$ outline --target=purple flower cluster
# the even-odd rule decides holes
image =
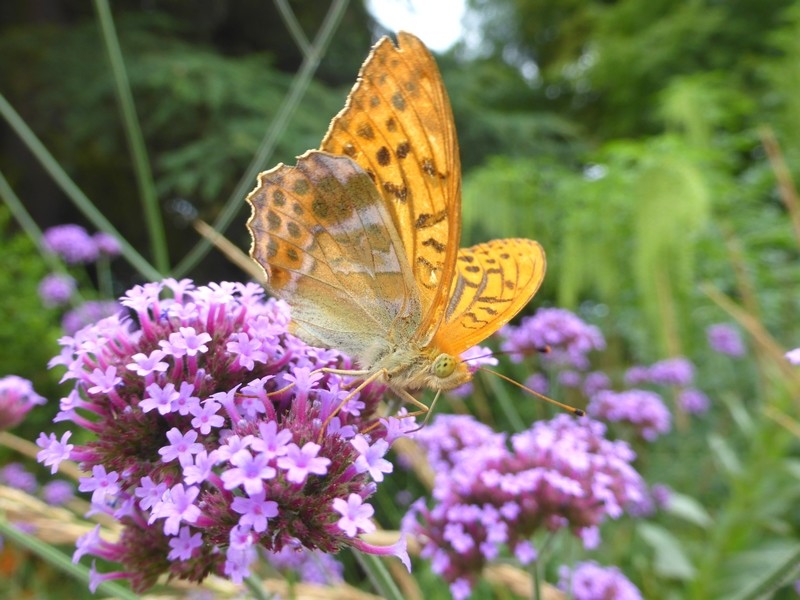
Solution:
[[[293,547],[286,545],[278,552],[265,552],[265,559],[276,569],[280,572],[294,572],[301,582],[323,585],[335,585],[343,582],[344,566],[329,554],[318,551],[310,551],[299,546]]]
[[[601,350],[605,348],[605,340],[599,328],[587,324],[573,313],[564,309],[547,308],[538,310],[533,316],[524,318],[519,326],[505,326],[500,333],[504,339],[501,345],[502,350],[509,353],[518,363],[524,356],[544,352],[543,360],[555,364],[585,370],[589,364],[588,354],[594,350]]]
[[[54,273],[46,276],[42,279],[38,287],[38,293],[44,305],[48,307],[56,307],[61,306],[67,303],[76,289],[76,280],[69,275]]]
[[[43,234],[43,242],[46,249],[62,258],[69,265],[92,263],[97,260],[99,251],[93,238],[83,227],[75,224],[65,224],[49,228]]]
[[[610,421],[629,423],[642,438],[648,441],[652,441],[671,430],[671,415],[660,396],[654,392],[645,390],[632,389],[620,392],[604,390],[594,395],[587,407],[587,413],[593,417]]]
[[[34,406],[44,404],[46,400],[34,391],[32,382],[28,380],[15,375],[8,375],[0,379],[0,430],[10,429],[22,422],[27,414]]]
[[[51,505],[56,506],[62,505],[74,498],[74,485],[68,481],[56,480],[51,481],[39,488],[38,482],[34,474],[29,471],[20,463],[13,462],[6,465],[0,470],[0,483],[29,494],[35,494],[39,493],[44,501]]]
[[[745,355],[746,349],[739,331],[736,327],[725,323],[720,323],[709,326],[706,331],[707,338],[709,345],[714,351],[734,357],[740,357]]]
[[[568,529],[581,538],[586,547],[595,547],[599,542],[599,525],[607,518],[619,518],[626,506],[640,502],[646,493],[645,483],[631,465],[636,455],[625,442],[606,440],[604,425],[589,418],[575,419],[563,414],[549,421],[537,422],[528,430],[511,437],[509,449],[506,437],[466,416],[439,416],[432,425],[420,431],[415,438],[428,453],[430,463],[437,475],[433,494],[436,504],[429,510],[420,499],[406,516],[403,529],[413,533],[423,540],[422,556],[431,560],[431,569],[447,581],[455,598],[466,598],[485,565],[507,549],[524,565],[536,560],[537,552],[529,540],[536,531]]]
[[[21,464],[16,462],[12,462],[4,466],[0,471],[0,482],[6,485],[30,494],[36,492],[38,485],[36,477]]]
[[[678,404],[683,411],[690,414],[701,414],[707,412],[711,403],[707,396],[701,391],[691,387],[694,381],[694,365],[689,359],[682,357],[677,357],[660,361],[649,366],[638,365],[627,370],[624,377],[626,384],[633,386],[647,384],[678,387]]]
[[[560,580],[557,586],[575,600],[641,600],[642,596],[637,587],[616,567],[604,567],[593,561],[577,563],[573,569],[563,566],[560,570]]]
[[[631,367],[625,374],[625,382],[630,385],[639,385],[643,383],[649,383],[658,385],[689,386],[694,381],[694,365],[689,359],[682,357],[676,357],[657,362],[648,367],[638,366]]]
[[[119,242],[116,237],[105,232],[98,232],[93,235],[93,240],[101,256],[114,257],[119,255],[121,251],[121,247]]]
[[[43,244],[46,249],[62,258],[66,263],[72,265],[94,263],[101,255],[112,257],[120,254],[120,245],[118,240],[113,236],[104,232],[97,233],[93,236],[89,234],[85,228],[76,224],[65,224],[48,228],[43,234]]]
[[[687,388],[680,391],[678,395],[678,401],[679,405],[684,412],[688,414],[703,414],[708,411],[710,404],[710,400],[702,391],[692,388]]]
[[[94,440],[77,447],[69,443],[71,431],[59,438],[41,433],[39,461],[55,470],[64,459],[74,460],[91,476],[81,479],[79,491],[91,492],[93,508],[113,515],[124,527],[116,543],[101,540],[95,531],[79,540],[74,560],[88,553],[122,564],[122,571],[92,577],[93,588],[105,579],[127,577],[136,591],[148,589],[164,571],[177,578],[197,581],[214,572],[238,582],[247,576],[260,548],[274,552],[301,547],[333,554],[346,546],[377,554],[394,554],[407,561],[404,540],[390,547],[369,546],[357,535],[374,530],[372,506],[366,502],[392,466],[384,457],[391,442],[415,426],[412,419],[378,419],[375,412],[384,388],[372,385],[352,395],[350,379],[320,369],[350,369],[350,359],[335,351],[311,348],[287,333],[289,307],[280,301],[263,299],[263,290],[255,284],[221,283],[196,288],[189,280],[167,280],[133,288],[120,300],[129,312],[115,314],[60,340],[64,351],[50,363],[67,366],[63,380],[74,381],[74,388],[62,401],[56,421],[68,420],[94,434]]]
[[[118,302],[110,300],[101,300],[97,301],[87,301],[75,308],[65,313],[62,319],[62,328],[67,335],[73,335],[81,329],[89,325],[116,314],[122,309]]]

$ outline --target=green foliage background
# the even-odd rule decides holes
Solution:
[[[456,115],[464,172],[464,246],[501,235],[538,238],[548,253],[548,277],[530,310],[545,305],[568,307],[602,328],[610,343],[601,365],[618,383],[627,366],[685,354],[699,366],[698,380],[715,405],[706,422],[679,425],[678,433],[654,448],[637,447],[648,482],[668,481],[679,493],[678,509],[659,519],[607,528],[598,561],[619,565],[651,599],[793,597],[788,585],[800,556],[798,438],[765,414],[777,411],[795,420],[799,408],[792,388],[753,342],[751,361],[734,365],[707,349],[705,327],[731,318],[707,295],[706,283],[745,305],[785,348],[800,346],[798,242],[762,143],[767,128],[774,131],[791,175],[800,172],[800,6],[789,0],[629,0],[622,2],[559,0],[469,0],[469,39],[438,58]],[[197,4],[186,0],[146,6],[134,1],[115,2],[112,8],[165,222],[171,265],[177,264],[198,241],[186,220],[195,215],[213,223],[252,158],[301,67],[302,54],[273,3],[226,1]],[[149,242],[112,76],[95,14],[89,4],[8,2],[0,11],[0,91],[74,180],[134,247],[149,257]],[[6,266],[0,272],[0,375],[11,372],[33,379],[38,391],[57,398],[55,384],[42,366],[54,354],[59,315],[40,306],[35,289],[47,269],[30,240],[0,211],[0,242]],[[308,88],[263,169],[317,146],[331,117],[339,110],[373,38],[381,33],[360,2],[351,2]],[[0,126],[0,170],[41,229],[64,222],[86,222],[6,123]],[[244,277],[220,255],[214,252],[181,274],[201,282]],[[330,4],[308,0],[289,3],[309,39],[323,21]],[[387,527],[396,527],[404,511],[387,492],[376,503]],[[120,293],[143,277],[121,260],[115,267],[114,293]],[[244,201],[226,235],[242,249],[248,246]],[[432,598],[446,597],[445,587],[423,566],[414,575]],[[423,494],[419,484],[398,474],[394,489]],[[490,401],[487,415],[499,429],[509,424]]]

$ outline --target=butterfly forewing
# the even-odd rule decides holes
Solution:
[[[481,244],[459,250],[455,277],[452,283],[444,320],[434,338],[434,344],[456,355],[481,342],[513,318],[529,301],[538,289],[544,277],[546,265],[544,251],[537,242],[525,239],[504,239]]]
[[[332,122],[319,151],[308,151],[294,167],[281,166],[260,175],[258,188],[248,197],[254,211],[248,223],[253,239],[251,254],[267,273],[271,292],[291,304],[294,330],[309,343],[336,348],[355,357],[370,381],[380,378],[401,395],[426,386],[445,391],[469,381],[471,374],[462,362],[445,374],[438,359],[442,353],[456,355],[485,339],[512,318],[528,302],[541,284],[545,268],[544,252],[536,242],[519,239],[500,240],[460,250],[460,164],[452,114],[441,76],[430,53],[414,35],[399,33],[397,47],[387,37],[378,42],[362,68],[344,109]]]
[[[423,44],[413,36],[400,32],[397,47],[386,37],[378,43],[360,71],[359,80],[351,92],[344,110],[334,119],[321,146],[322,150],[351,157],[369,174],[383,198],[399,233],[418,288],[423,318],[413,338],[423,346],[428,343],[442,319],[455,267],[455,259],[460,237],[460,165],[451,107],[435,61]]]
[[[265,270],[272,293],[292,304],[292,316],[297,333],[311,343],[337,348],[356,357],[373,344],[385,344],[400,324],[408,329],[407,336],[417,329],[421,318],[419,302],[412,273],[404,254],[403,245],[382,199],[369,176],[349,158],[333,156],[323,152],[311,151],[298,159],[297,167],[281,165],[259,176],[259,186],[247,197],[254,210],[248,224],[252,237],[251,255]]]

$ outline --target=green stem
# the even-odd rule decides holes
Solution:
[[[248,191],[254,187],[256,177],[271,156],[292,115],[303,97],[335,30],[343,16],[348,0],[334,0],[318,33],[291,85],[290,89],[266,133],[254,158],[235,188],[213,225],[214,229],[221,233],[225,232],[244,204],[243,199]],[[208,252],[213,245],[207,240],[202,238],[195,246],[180,262],[173,271],[175,277],[180,278],[190,271]]]
[[[120,244],[122,254],[129,262],[143,277],[154,280],[161,279],[163,275],[150,264],[124,239],[116,229],[94,205],[67,174],[1,93],[0,96],[0,114],[12,128],[58,186],[93,225],[98,229],[115,236]]]
[[[4,175],[0,171],[0,195],[23,230],[37,246],[44,261],[52,272],[64,275],[69,274],[63,263],[52,253],[45,248],[42,242],[42,232],[11,187]],[[82,294],[77,290],[72,293],[69,303],[74,308],[83,303]]]
[[[51,271],[62,273],[66,273],[66,270],[61,262],[51,253],[46,250],[42,242],[42,232],[11,187],[4,175],[0,171],[0,194],[11,213],[23,230],[36,245]]]
[[[312,51],[311,45],[298,21],[287,0],[275,0],[275,4],[284,22],[298,47],[300,48],[306,58]]]
[[[403,596],[399,589],[380,558],[377,556],[354,550],[352,552],[359,564],[366,573],[372,584],[380,596],[386,600],[403,600]]]
[[[96,264],[98,283],[98,287],[101,297],[111,299],[115,298],[113,290],[112,272],[110,266],[110,259],[106,256],[100,256]]]
[[[52,546],[36,538],[21,531],[6,521],[4,515],[0,514],[0,534],[6,541],[17,545],[26,549],[76,580],[85,582],[88,586],[90,582],[90,571],[85,566],[78,564],[73,564],[70,558]],[[124,600],[135,600],[140,597],[124,587],[112,582],[104,582],[97,587],[99,591]]]
[[[244,583],[253,596],[257,600],[273,600],[274,595],[265,590],[260,580],[253,576],[251,576],[244,579]]]
[[[530,570],[532,579],[532,593],[531,597],[535,600],[541,600],[541,586],[539,568],[539,560],[533,560],[530,566]]]
[[[502,412],[512,428],[516,432],[520,432],[526,429],[527,427],[517,408],[511,395],[498,378],[487,373],[484,380],[488,385],[497,401]]]
[[[146,223],[150,239],[151,249],[156,267],[162,272],[169,272],[169,262],[165,231],[160,211],[151,169],[143,136],[134,103],[119,41],[107,0],[95,0],[95,6],[106,49],[114,77],[117,97],[128,144],[131,153]]]

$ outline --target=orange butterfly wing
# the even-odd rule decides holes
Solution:
[[[456,276],[453,281],[449,293],[449,300],[442,323],[435,335],[434,342],[438,347],[456,356],[485,339],[511,320],[530,300],[539,288],[543,280],[546,268],[545,255],[540,243],[525,239],[502,239],[459,250]]]
[[[345,107],[333,121],[321,145],[322,150],[352,158],[368,173],[383,197],[399,233],[418,288],[423,318],[412,340],[423,346],[428,345],[443,319],[453,278],[460,237],[461,172],[454,122],[447,94],[434,59],[421,41],[412,35],[400,32],[396,47],[388,37],[379,41],[362,67],[356,84],[350,94]]]
[[[381,198],[369,177],[351,159],[311,150],[298,159],[296,167],[281,165],[259,175],[259,186],[246,198],[254,210],[247,224],[252,236],[251,255],[266,272],[270,292],[292,304],[292,330],[310,343],[339,349],[353,356],[361,356],[367,351],[379,352],[395,334],[408,339],[419,326],[420,312],[415,283],[397,232]]]

